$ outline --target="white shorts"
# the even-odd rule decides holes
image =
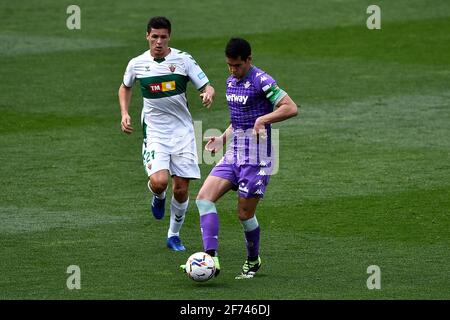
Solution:
[[[143,164],[146,172],[149,177],[154,173],[161,170],[168,170],[171,176],[175,176],[192,179],[201,179],[200,170],[198,164],[198,159],[194,134],[176,139],[167,140],[161,139],[144,139],[142,148]]]

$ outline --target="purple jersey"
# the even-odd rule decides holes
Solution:
[[[227,162],[231,162],[239,164],[248,164],[259,165],[263,163],[271,162],[272,155],[271,134],[271,125],[266,125],[267,135],[267,139],[258,139],[251,133],[257,118],[273,111],[273,107],[287,94],[278,87],[275,80],[268,74],[254,66],[252,66],[248,73],[242,79],[238,80],[231,75],[227,80],[226,97],[230,112],[230,117],[233,130],[233,136],[227,151],[226,156]]]

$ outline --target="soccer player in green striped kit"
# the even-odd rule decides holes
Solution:
[[[142,150],[143,164],[148,176],[148,187],[152,194],[151,210],[156,219],[162,219],[165,212],[166,191],[170,175],[172,179],[173,196],[171,200],[170,217],[170,224],[166,243],[168,248],[175,251],[181,251],[186,250],[180,239],[179,233],[184,220],[189,200],[188,187],[191,179],[200,179],[192,116],[189,111],[186,94],[187,82],[191,81],[196,89],[200,91],[200,96],[205,107],[210,107],[214,98],[215,90],[209,83],[208,78],[191,55],[169,46],[171,31],[171,23],[166,17],[152,17],[148,23],[146,36],[150,48],[140,55],[130,60],[127,67],[118,93],[121,113],[121,128],[124,133],[131,134],[133,130],[129,111],[133,85],[138,79],[143,97],[143,106],[141,116],[144,134]]]

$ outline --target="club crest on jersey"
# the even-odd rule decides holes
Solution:
[[[168,66],[170,71],[173,73],[175,71],[176,67],[176,65],[175,64],[171,64]]]

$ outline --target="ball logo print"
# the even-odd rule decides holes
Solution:
[[[188,259],[186,263],[186,273],[189,278],[197,282],[204,282],[212,278],[215,272],[215,266],[214,261],[210,255],[204,252],[198,252],[191,255]]]

